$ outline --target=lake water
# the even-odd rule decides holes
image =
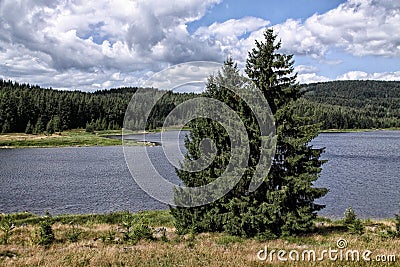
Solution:
[[[166,205],[155,200],[140,189],[131,176],[125,162],[122,147],[107,147],[36,148],[28,149],[0,149],[0,213],[27,211],[42,214],[47,210],[52,214],[79,213],[101,213],[126,210],[135,211],[153,209],[166,209]],[[359,133],[330,133],[322,134],[312,142],[316,147],[326,147],[326,152],[323,157],[329,161],[324,167],[320,178],[315,185],[330,188],[329,194],[317,202],[326,204],[326,208],[320,212],[321,215],[338,218],[342,216],[346,208],[351,206],[360,217],[381,218],[393,217],[393,213],[400,213],[400,131],[376,131]],[[169,164],[160,147],[148,147],[149,153],[157,169],[171,181],[178,182],[173,166]],[[150,141],[159,141],[159,135],[155,134],[145,138]]]

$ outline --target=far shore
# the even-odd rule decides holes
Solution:
[[[382,131],[400,131],[400,128],[375,128],[371,129],[331,129],[321,130],[321,133],[343,133],[360,132],[365,132]]]
[[[83,129],[74,129],[52,134],[51,135],[43,134],[8,133],[0,134],[0,148],[43,148],[66,147],[77,147],[100,146],[121,146],[122,142],[121,139],[115,138],[109,138],[109,136],[121,136],[124,134],[141,134],[156,133],[161,131],[161,129],[157,129],[153,131],[133,131],[129,132],[120,130],[112,130],[96,131],[92,133],[88,133]],[[321,133],[343,133],[360,132],[383,131],[399,131],[400,128],[387,128],[385,129],[334,129],[322,130]],[[148,142],[144,142],[132,140],[133,141],[129,141],[129,145],[148,146],[154,146],[158,144]],[[179,130],[180,128],[169,128],[166,130]],[[186,127],[185,130],[189,130]]]

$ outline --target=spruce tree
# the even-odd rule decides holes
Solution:
[[[190,230],[197,232],[210,231],[225,231],[233,235],[248,236],[260,235],[267,237],[296,234],[308,231],[312,226],[317,211],[324,207],[313,203],[315,199],[323,196],[327,193],[326,189],[312,187],[319,175],[323,161],[319,159],[323,149],[315,149],[308,143],[319,134],[319,125],[310,124],[308,119],[299,117],[294,114],[294,103],[302,95],[293,72],[293,56],[278,53],[281,43],[277,41],[272,29],[267,29],[264,35],[265,41],[256,41],[256,47],[249,54],[246,67],[246,73],[267,100],[275,120],[277,135],[276,155],[271,157],[273,161],[269,173],[261,173],[263,181],[260,187],[254,192],[249,192],[250,179],[255,173],[255,167],[260,157],[260,130],[250,108],[230,90],[225,89],[227,82],[233,87],[242,88],[246,81],[239,73],[236,65],[230,59],[226,62],[221,72],[209,78],[205,96],[220,100],[225,103],[237,113],[245,125],[249,140],[250,150],[248,165],[239,183],[223,197],[207,205],[192,207],[181,207],[171,208],[171,212],[175,218],[178,232]],[[187,187],[192,187],[205,185],[215,180],[225,168],[230,156],[230,141],[227,133],[221,125],[208,119],[200,118],[190,122],[190,137],[184,141],[188,152],[182,165],[196,161],[202,152],[200,148],[201,139],[210,138],[216,145],[216,155],[211,165],[200,173],[177,170],[178,175]],[[177,189],[175,196],[176,204],[185,195]]]
[[[47,124],[46,129],[46,133],[50,135],[52,135],[54,132],[54,124],[53,119],[50,119]]]
[[[54,131],[57,132],[61,132],[62,128],[61,130],[60,119],[61,118],[57,115],[53,117],[53,123]]]
[[[26,126],[25,133],[28,134],[32,134],[33,132],[33,127],[30,120],[29,120]]]
[[[6,119],[3,124],[2,127],[2,131],[1,131],[2,133],[6,133],[10,132],[11,126],[8,120]]]
[[[324,206],[315,204],[314,200],[323,196],[328,192],[326,188],[316,188],[312,185],[318,178],[321,171],[321,167],[324,161],[319,158],[325,149],[315,149],[308,143],[319,134],[320,124],[311,124],[307,118],[296,116],[294,112],[294,102],[303,95],[296,81],[297,74],[293,74],[293,56],[279,53],[281,42],[276,40],[276,36],[272,29],[267,29],[264,34],[264,41],[256,41],[256,46],[249,54],[246,67],[246,72],[266,98],[274,115],[278,138],[276,152],[271,169],[263,184],[255,193],[256,202],[261,204],[256,214],[262,214],[269,218],[267,231],[271,231],[275,234],[282,235],[290,235],[305,232],[311,228],[317,211],[321,210]]]
[[[244,208],[250,200],[248,194],[248,190],[259,152],[260,142],[259,137],[260,133],[257,127],[255,118],[250,109],[236,93],[252,83],[240,74],[237,66],[232,59],[228,59],[220,72],[216,75],[209,78],[204,96],[218,100],[231,108],[238,116],[243,123],[249,140],[250,151],[247,166],[241,179],[226,195],[207,205],[192,207],[178,207],[170,209],[176,220],[176,227],[179,233],[191,230],[196,232],[211,231],[227,231],[239,235],[247,235],[246,229],[239,229],[240,220],[239,209],[231,202],[238,203]],[[178,175],[187,187],[199,187],[213,182],[220,177],[226,168],[231,158],[231,140],[227,130],[217,121],[206,118],[198,118],[189,123],[190,131],[190,140],[187,136],[185,143],[187,153],[183,165],[194,164],[202,154],[215,153],[212,163],[205,169],[199,172],[192,172],[181,170],[177,170]],[[175,196],[175,203],[179,203],[181,199],[185,197],[184,191],[176,191]],[[209,143],[200,142],[208,137],[215,145],[214,149]],[[233,129],[237,129],[235,120],[228,120]],[[238,172],[242,165],[238,164],[234,166]],[[232,138],[244,142],[243,138]],[[220,122],[225,118],[220,117]]]
[[[267,136],[274,135],[272,115],[268,110],[267,102],[264,106],[259,101],[262,96],[251,80],[242,76],[232,59],[228,59],[221,71],[216,75],[209,78],[204,96],[217,100],[226,105],[236,113],[239,123],[236,119],[228,118],[229,124],[228,130],[218,122],[224,120],[222,113],[216,112],[220,120],[214,121],[209,119],[199,118],[190,123],[190,139],[186,139],[185,145],[188,151],[183,166],[189,165],[198,160],[200,155],[213,150],[212,148],[200,149],[202,139],[208,138],[214,141],[216,155],[209,167],[200,172],[176,171],[187,187],[197,187],[215,182],[229,166],[230,160],[234,161],[232,174],[241,173],[241,178],[236,184],[234,179],[222,182],[229,184],[232,189],[222,197],[207,205],[186,208],[182,206],[171,210],[175,217],[177,230],[183,232],[189,229],[196,232],[209,231],[225,231],[231,234],[243,236],[252,236],[260,232],[262,222],[255,220],[254,214],[257,206],[254,196],[250,189],[260,160],[265,163],[273,157],[273,150],[261,152],[261,147],[269,149],[274,145],[263,146],[263,140],[272,141]],[[236,158],[231,150],[237,141],[241,143],[247,143],[249,147],[248,153],[243,153],[243,157]],[[175,195],[175,203],[179,204],[180,199],[187,197],[183,191],[178,190]],[[245,155],[249,154],[244,166],[239,163]],[[239,129],[241,122],[244,127],[244,135]],[[270,129],[261,133],[260,127]],[[229,134],[229,128],[235,129]],[[265,113],[260,118],[258,113]],[[260,122],[267,127],[261,127]],[[218,184],[215,190],[220,190]],[[215,192],[209,192],[211,196]],[[219,109],[213,106],[212,109]],[[265,155],[264,159],[261,154]]]

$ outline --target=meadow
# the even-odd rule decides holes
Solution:
[[[112,130],[91,132],[87,132],[83,129],[74,129],[52,134],[36,134],[14,133],[0,134],[0,148],[15,148],[38,147],[58,147],[81,146],[105,146],[122,145],[121,140],[106,138],[107,135],[116,135],[121,134],[121,130]],[[137,144],[139,143],[133,142],[131,144]]]
[[[399,220],[355,220],[348,225],[345,219],[333,221],[326,218],[317,218],[314,231],[306,235],[286,237],[271,240],[260,238],[249,238],[233,236],[223,233],[208,233],[179,235],[175,230],[173,218],[167,209],[162,211],[147,211],[136,213],[120,212],[98,215],[77,215],[39,216],[29,213],[1,215],[0,248],[0,266],[7,266],[398,266],[396,262],[400,260],[400,239],[398,233]],[[325,250],[336,250],[336,260],[330,259],[326,253],[321,261],[319,259]],[[300,254],[298,262],[288,258],[288,252],[295,250]],[[282,256],[288,261],[278,260],[278,250],[285,250],[287,254]],[[366,250],[371,252],[367,258],[371,261],[366,261],[362,256]],[[314,250],[316,254],[315,260],[306,253]],[[338,241],[347,243],[345,247],[338,248]],[[355,251],[359,252],[359,261],[355,256]],[[265,248],[269,253],[265,258]],[[274,249],[276,254],[270,254]]]

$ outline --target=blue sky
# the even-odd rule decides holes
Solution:
[[[248,16],[263,18],[269,20],[272,24],[276,24],[285,22],[287,18],[300,19],[304,19],[316,13],[320,14],[336,7],[341,3],[345,2],[345,0],[295,0],[249,0],[245,1],[233,0],[226,0],[216,5],[207,12],[206,15],[199,20],[191,23],[187,26],[190,32],[195,30],[200,26],[207,26],[215,22],[221,23],[230,19],[239,19]]]
[[[221,62],[229,56],[233,57],[242,69],[245,65],[247,51],[253,47],[256,39],[260,40],[265,27],[273,27],[282,42],[282,52],[293,54],[299,82],[306,83],[322,81],[352,79],[400,80],[400,36],[398,32],[400,25],[400,1],[382,0],[253,0],[244,1],[224,0],[149,0],[45,1],[1,0],[0,5],[0,77],[43,86],[69,90],[77,89],[86,91],[123,86],[138,86],[154,74],[172,65],[192,61],[208,61]]]

